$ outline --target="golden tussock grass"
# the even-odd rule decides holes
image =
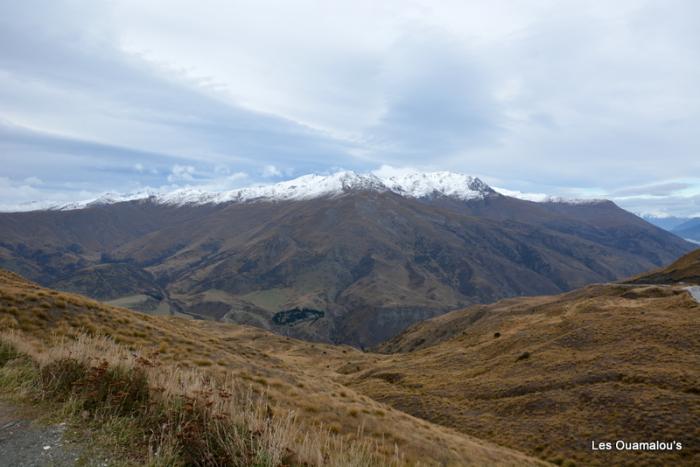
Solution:
[[[392,457],[377,450],[377,445],[369,440],[352,441],[337,435],[340,430],[334,425],[324,428],[308,428],[299,423],[295,412],[282,410],[271,405],[265,394],[261,394],[231,378],[219,379],[193,369],[181,369],[160,365],[134,353],[107,338],[79,335],[74,339],[63,339],[45,351],[17,332],[0,333],[0,367],[28,355],[36,364],[36,372],[26,379],[34,385],[33,390],[42,397],[66,402],[84,418],[98,418],[102,424],[115,424],[114,417],[129,417],[137,422],[145,442],[132,454],[134,462],[145,461],[154,464],[187,465],[278,465],[342,466],[399,465],[403,463],[398,452]],[[0,383],[8,389],[5,378],[0,378]]]
[[[143,372],[148,383],[148,400],[175,401],[195,397],[193,406],[204,411],[194,423],[200,428],[203,420],[217,437],[205,439],[215,448],[209,455],[217,456],[231,447],[220,447],[219,437],[233,436],[208,414],[211,407],[235,422],[231,426],[245,427],[246,433],[258,433],[271,411],[275,423],[268,434],[256,439],[257,447],[272,443],[273,459],[279,459],[282,444],[286,453],[311,465],[332,462],[342,465],[385,465],[397,462],[413,465],[541,465],[540,461],[525,455],[419,419],[375,401],[346,385],[347,376],[339,370],[351,360],[364,369],[385,360],[386,356],[364,353],[352,348],[309,343],[275,335],[260,329],[219,323],[146,315],[98,303],[80,296],[37,288],[17,275],[0,271],[0,322],[24,337],[22,351],[33,356],[41,368],[50,367],[50,361],[71,359],[79,362],[81,368],[96,368],[100,372],[117,368]],[[147,439],[161,439],[140,447],[142,452],[171,452],[183,449],[175,427],[191,422],[177,417],[167,419],[170,428],[161,434],[150,425],[140,426],[137,431],[150,430]],[[34,305],[20,299],[10,302],[29,288],[35,293],[43,290],[48,320],[38,317]],[[219,389],[237,395],[228,401],[219,397]],[[251,397],[258,405],[247,405],[245,397]],[[14,314],[6,311],[11,305],[19,309]],[[146,412],[145,421],[153,420],[152,412]],[[244,420],[236,418],[244,407]],[[171,402],[163,403],[159,406],[172,407]],[[100,371],[105,360],[108,367]],[[369,461],[349,460],[353,457]]]
[[[700,431],[697,422],[700,418],[700,306],[682,287],[611,285],[592,286],[560,296],[513,299],[453,312],[418,325],[385,345],[384,350],[398,352],[368,368],[349,373],[346,385],[402,410],[473,435],[489,439],[557,463],[570,462],[586,465],[700,465]],[[664,452],[652,451],[595,453],[589,447],[593,439],[677,440],[685,445],[682,451]]]

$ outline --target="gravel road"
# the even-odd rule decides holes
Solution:
[[[0,466],[15,467],[53,467],[74,466],[80,457],[81,450],[78,445],[64,442],[65,424],[47,425],[35,423],[36,415],[26,410],[0,400]]]

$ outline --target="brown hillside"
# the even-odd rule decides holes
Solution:
[[[530,462],[518,454],[474,439],[479,437],[553,462],[583,465],[697,465],[700,460],[698,420],[700,416],[700,308],[683,287],[618,284],[592,286],[560,296],[508,299],[489,306],[475,306],[416,325],[380,348],[383,353],[364,353],[348,347],[305,343],[249,327],[142,315],[111,307],[78,296],[46,290],[7,273],[3,276],[0,321],[46,341],[53,330],[68,336],[81,328],[113,336],[121,345],[145,349],[146,354],[168,364],[200,367],[217,374],[231,374],[261,389],[265,387],[281,409],[297,409],[308,423],[322,422],[351,437],[364,424],[366,437],[384,441],[387,450],[396,442],[409,459],[460,464],[471,462],[479,464]],[[684,448],[681,452],[592,452],[590,442],[619,440],[682,441]]]
[[[597,285],[560,296],[504,300],[493,305],[473,307],[451,313],[417,325],[381,347],[383,352],[400,352],[374,365],[352,369],[350,385],[358,390],[416,416],[469,433],[479,435],[547,459],[571,460],[584,465],[699,465],[700,454],[700,306],[683,287],[612,285]],[[683,443],[683,451],[670,453],[646,452],[591,452],[591,441],[677,440]]]
[[[667,267],[645,274],[636,277],[628,282],[633,283],[660,284],[674,284],[683,283],[700,285],[700,248],[682,257]]]
[[[109,335],[118,345],[159,364],[182,368],[197,368],[219,378],[232,378],[250,386],[258,393],[263,393],[276,405],[275,412],[295,411],[302,423],[311,426],[325,425],[334,435],[347,437],[351,440],[376,443],[388,458],[393,458],[396,446],[407,464],[419,461],[428,465],[536,465],[541,462],[522,454],[416,418],[373,400],[342,384],[342,375],[335,370],[345,366],[348,360],[360,360],[373,365],[385,356],[364,354],[350,347],[308,343],[275,335],[256,328],[218,323],[146,315],[106,305],[78,295],[59,292],[43,288],[7,271],[0,271],[0,331],[17,330],[38,348],[46,348],[65,337],[76,336],[83,332],[93,335]]]
[[[82,294],[141,311],[189,315],[265,328],[281,334],[312,340],[372,347],[395,335],[413,323],[472,304],[493,302],[506,297],[560,293],[592,283],[614,281],[666,264],[692,248],[691,244],[654,226],[608,202],[579,204],[559,203],[535,203],[490,193],[485,199],[465,201],[440,196],[414,199],[387,192],[352,190],[337,196],[298,201],[234,203],[174,206],[146,200],[94,206],[77,210],[0,213],[0,265],[48,287]]]

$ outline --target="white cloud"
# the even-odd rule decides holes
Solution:
[[[265,165],[263,168],[262,172],[262,176],[267,178],[278,177],[282,176],[283,174],[276,166],[272,165]]]
[[[245,172],[236,172],[227,176],[227,179],[231,181],[236,181],[246,179],[250,176]]]
[[[169,182],[188,181],[194,181],[195,168],[192,166],[186,165],[188,166],[176,164],[174,165],[170,174],[167,179]]]
[[[241,2],[211,0],[194,5],[184,0],[125,0],[98,7],[86,0],[26,1],[6,4],[0,22],[0,153],[13,155],[2,173],[17,181],[36,176],[59,192],[70,182],[86,190],[119,189],[127,184],[206,183],[230,174],[215,168],[231,166],[256,178],[280,178],[342,166],[365,171],[381,165],[457,171],[498,181],[495,185],[524,193],[614,193],[625,187],[639,187],[640,193],[625,202],[656,209],[669,198],[668,209],[691,211],[695,195],[662,192],[658,185],[700,172],[700,142],[696,137],[700,121],[700,27],[700,4],[691,0],[605,2],[540,0],[518,2],[401,0],[316,3],[312,0]]]
[[[372,171],[373,174],[380,178],[398,177],[402,176],[409,175],[418,171],[419,170],[414,168],[408,167],[396,167],[386,164],[382,164],[379,168]]]
[[[31,186],[41,185],[44,183],[43,182],[40,178],[36,177],[28,177],[24,179],[24,183]]]
[[[43,181],[35,177],[29,177],[23,180],[16,180],[6,177],[0,176],[0,212],[9,211],[21,211],[33,209],[44,208],[54,204],[82,199],[88,199],[94,197],[95,193],[77,190],[63,190],[59,191],[51,190],[41,186]]]

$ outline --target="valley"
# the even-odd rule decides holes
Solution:
[[[26,212],[0,213],[0,265],[48,287],[84,294],[96,299],[150,313],[252,325],[302,339],[368,348],[396,335],[410,325],[468,305],[493,302],[503,298],[566,292],[591,283],[617,280],[658,267],[693,249],[693,245],[632,215],[608,201],[579,201],[549,200],[537,203],[501,195],[478,179],[448,172],[418,173],[401,178],[380,179],[372,175],[340,172],[326,176],[311,175],[274,185],[213,194],[187,190],[166,194],[105,198],[86,203]],[[276,319],[279,313],[297,309],[315,310],[315,318],[293,321]]]
[[[154,382],[163,377],[161,371],[193,371],[201,381],[235,382],[236,388],[247,387],[281,419],[294,415],[297,435],[288,435],[287,448],[316,466],[316,451],[328,462],[344,466],[352,456],[369,456],[368,465],[540,465],[548,462],[560,465],[693,465],[698,459],[700,332],[696,288],[700,286],[700,249],[683,256],[693,245],[605,201],[527,201],[499,194],[476,178],[440,172],[387,181],[346,171],[329,176],[309,176],[276,185],[216,194],[189,192],[103,200],[46,210],[0,214],[0,264],[50,289],[8,272],[1,273],[0,324],[10,342],[31,340],[30,355],[41,363],[63,353],[61,339],[68,338],[92,349],[106,336],[118,355],[130,351],[166,370],[147,370]],[[684,444],[684,450],[671,452],[592,450],[599,440],[648,440],[660,436]],[[324,446],[357,446],[340,454],[299,443],[299,436],[322,438]],[[242,428],[264,416],[248,402],[238,400],[247,416]],[[87,368],[97,365],[96,350],[85,350]],[[135,413],[145,421],[139,430],[153,430],[142,408]],[[128,358],[110,364],[139,370]],[[190,441],[173,438],[185,456]],[[183,391],[194,400],[200,383]]]
[[[305,424],[321,422],[339,435],[357,439],[359,426],[364,426],[361,438],[383,443],[387,453],[396,444],[407,462],[522,465],[538,459],[564,465],[695,465],[700,458],[697,445],[700,410],[697,383],[700,379],[700,306],[687,289],[700,282],[694,273],[700,265],[699,250],[666,267],[621,283],[591,285],[562,295],[514,298],[451,312],[415,325],[368,353],[351,347],[305,342],[247,326],[140,314],[73,295],[43,289],[10,273],[2,273],[0,319],[3,329],[15,329],[41,346],[49,346],[53,336],[108,335],[117,343],[167,365],[197,369],[215,375],[229,375],[269,395],[279,411],[296,410]],[[658,440],[683,442],[682,451],[656,452],[592,451],[590,442],[609,439]]]
[[[305,436],[313,439],[310,457],[304,459],[311,465],[369,465],[458,464],[546,465],[541,461],[523,454],[414,417],[376,401],[344,384],[338,370],[357,357],[368,363],[384,358],[378,354],[365,354],[352,347],[310,343],[280,336],[252,327],[170,317],[152,316],[106,305],[78,295],[63,293],[40,287],[12,273],[0,271],[0,386],[7,395],[18,389],[4,387],[15,380],[15,366],[7,366],[7,345],[19,345],[45,365],[62,354],[83,355],[90,365],[100,366],[108,358],[111,366],[133,368],[135,354],[154,371],[152,385],[161,386],[174,378],[194,381],[178,390],[195,399],[204,386],[202,381],[217,380],[220,387],[243,396],[232,409],[254,419],[260,416],[252,401],[259,397],[281,421],[295,414],[294,426],[286,428],[297,434],[282,433],[289,449],[298,453],[305,445]],[[135,444],[122,448],[129,453],[131,465],[142,465],[147,447],[131,439]],[[314,449],[328,449],[330,445],[335,451],[323,451],[320,461],[314,460]],[[78,345],[61,350],[65,338]],[[100,424],[100,413],[90,414]],[[100,341],[100,336],[109,336],[109,342]],[[110,423],[124,423],[117,416]],[[351,459],[356,456],[368,456],[365,460]]]
[[[0,467],[700,467],[700,19],[700,2],[691,0],[606,2],[538,0],[402,1],[150,1],[24,0],[3,2],[0,29]]]

